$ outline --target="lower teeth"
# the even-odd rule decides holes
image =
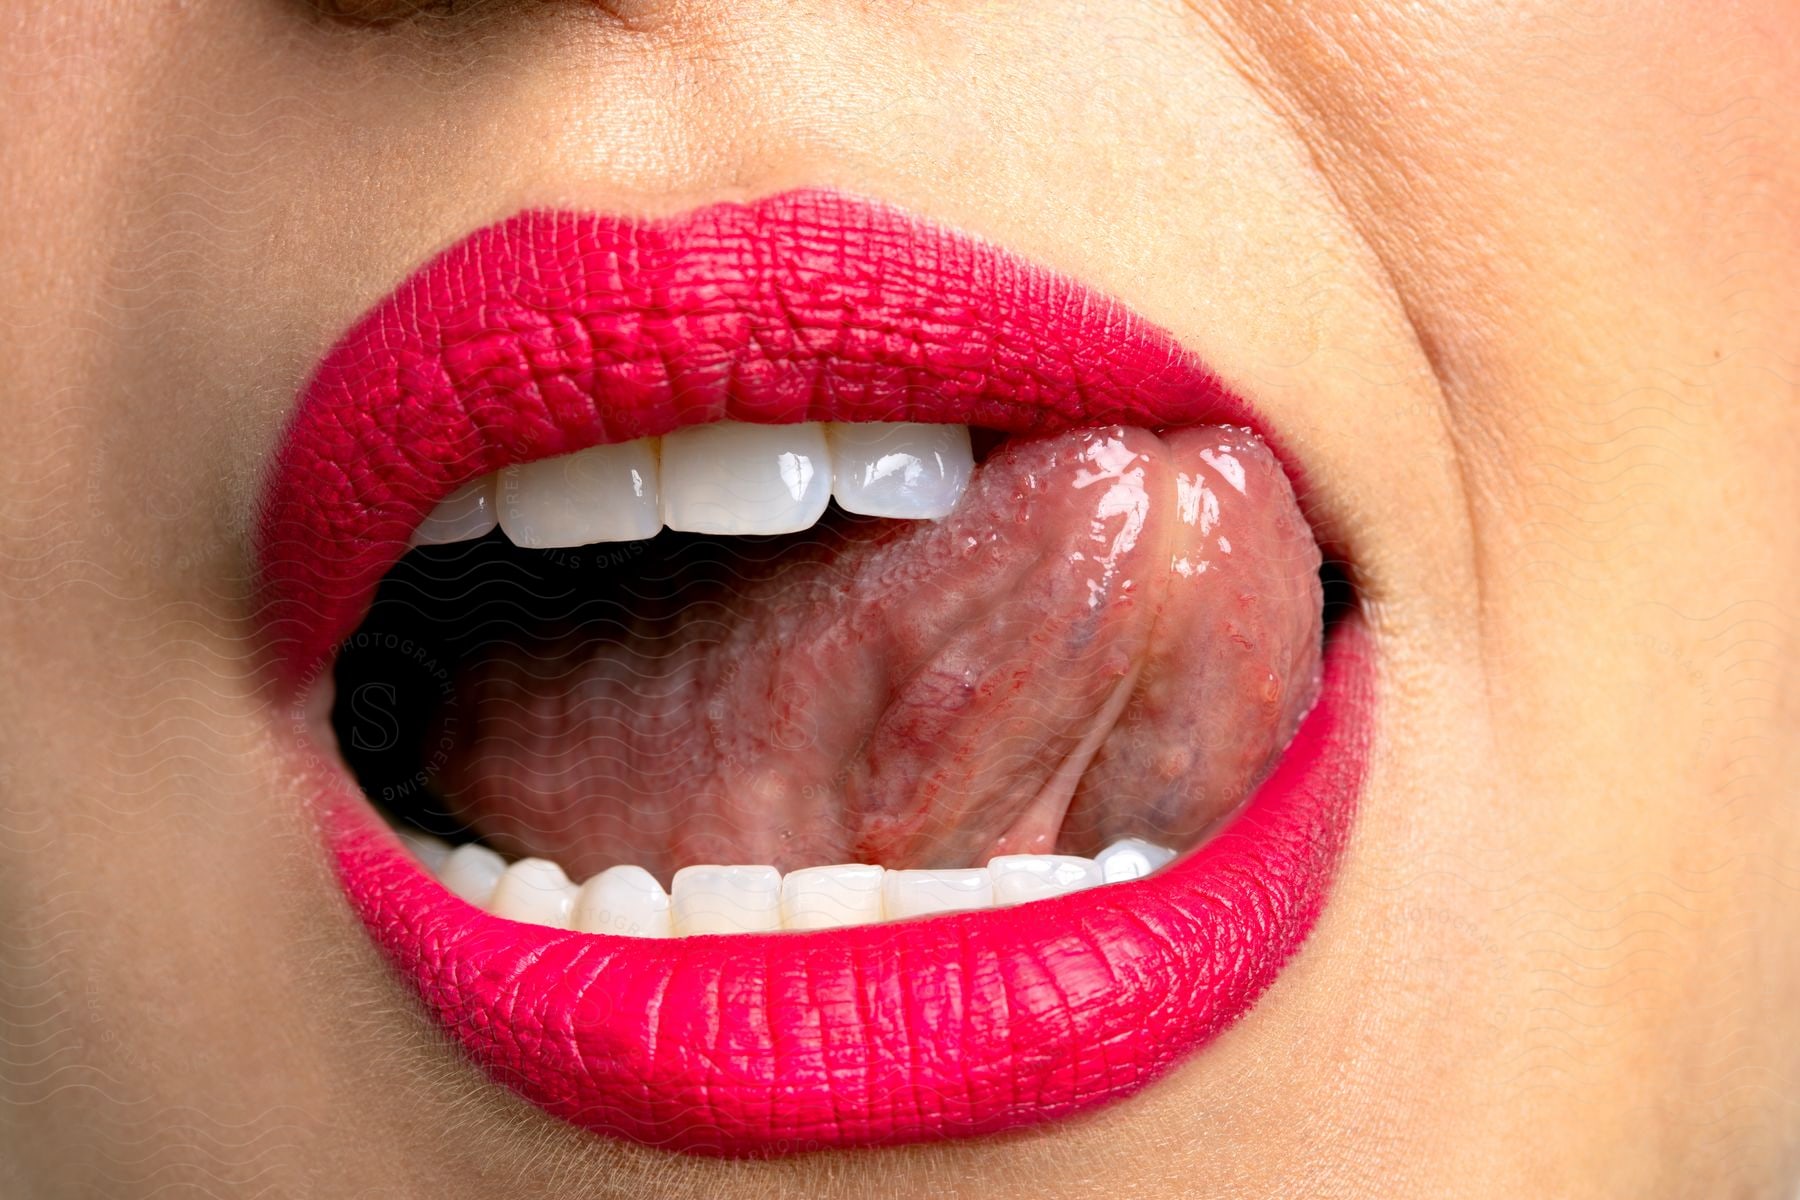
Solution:
[[[500,917],[560,929],[640,937],[815,930],[1014,905],[1147,876],[1171,861],[1177,852],[1133,837],[1119,840],[1093,858],[1064,855],[1005,855],[993,857],[985,867],[947,870],[887,869],[877,865],[849,864],[805,868],[782,875],[771,865],[694,865],[677,871],[667,892],[653,875],[637,866],[614,866],[577,886],[555,862],[529,857],[509,864],[495,851],[472,842],[453,849],[439,839],[408,831],[400,837],[451,893]]]

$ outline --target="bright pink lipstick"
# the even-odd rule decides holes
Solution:
[[[1352,618],[1332,632],[1319,699],[1270,777],[1202,846],[1152,878],[1005,909],[819,932],[639,939],[553,930],[495,918],[456,899],[416,867],[343,775],[318,781],[318,799],[338,873],[363,923],[454,1040],[495,1078],[551,1113],[597,1132],[692,1152],[757,1155],[991,1133],[1081,1111],[1139,1089],[1244,1014],[1302,942],[1321,908],[1351,821],[1371,734],[1373,661],[1366,633]],[[291,694],[321,676],[424,514],[461,483],[507,466],[719,419],[759,422],[905,420],[1034,433],[1113,423],[1161,428],[1216,422],[1255,425],[1254,415],[1168,335],[1080,285],[885,207],[830,193],[798,192],[656,222],[532,211],[475,234],[441,254],[355,325],[311,379],[273,467],[261,523],[262,612],[275,674]]]

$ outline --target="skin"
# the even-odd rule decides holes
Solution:
[[[0,1037],[0,1191],[8,1195],[825,1195],[1790,1196],[1800,1169],[1800,696],[1797,691],[1800,291],[1800,11],[1778,0],[1727,5],[1205,4],[486,3],[370,29],[327,20],[289,0],[9,4],[0,20],[1,476],[11,482],[0,530]],[[1301,956],[1240,1026],[1141,1097],[1076,1123],[987,1142],[744,1164],[687,1160],[583,1137],[481,1082],[438,1041],[353,925],[275,753],[248,654],[248,537],[258,474],[304,374],[346,324],[436,247],[532,203],[652,214],[799,185],[831,185],[884,198],[1075,274],[1173,330],[1262,408],[1307,468],[1313,516],[1356,565],[1381,656],[1381,736],[1337,894]]]

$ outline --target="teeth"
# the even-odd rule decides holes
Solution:
[[[776,534],[804,530],[817,522],[830,500],[833,470],[822,424],[768,425],[724,422],[690,427],[663,438],[663,522],[673,529],[716,535]]]
[[[515,545],[530,548],[554,548],[653,537],[661,527],[657,439],[639,439],[614,445],[599,446],[568,455],[503,469],[498,487],[498,522]]]
[[[894,518],[935,519],[947,516],[965,491],[974,467],[968,428],[961,425],[894,423],[835,423],[828,426],[834,473],[833,495],[841,508],[851,513]]]
[[[1074,856],[1048,855],[1009,855],[992,858],[986,867],[992,876],[995,904],[1005,906],[1051,897],[1095,886],[1102,882],[1101,869],[1095,860]]]
[[[780,902],[781,876],[773,866],[729,866],[707,865],[682,868],[674,876],[671,889],[674,932],[679,935],[773,931],[780,928]]]
[[[494,889],[488,907],[497,916],[557,928],[568,928],[577,890],[559,865],[544,859],[529,858],[518,861],[507,868]]]
[[[937,870],[889,870],[883,879],[883,897],[885,916],[890,920],[967,910],[991,908],[994,902],[994,887],[991,875],[985,868]]]
[[[450,853],[438,871],[439,879],[447,889],[468,903],[485,907],[507,868],[501,856],[490,849],[473,843],[469,843],[458,847]]]
[[[447,496],[412,534],[414,546],[478,539],[499,526],[516,546],[545,549],[650,538],[663,527],[716,535],[775,534],[804,530],[817,522],[833,495],[848,513],[907,519],[938,519],[951,512],[968,485],[974,466],[967,426],[911,423],[759,424],[720,422],[509,467],[466,484]]]
[[[1105,884],[1124,882],[1148,876],[1177,856],[1175,851],[1135,838],[1125,838],[1116,842],[1097,855],[1095,860]]]
[[[451,846],[439,839],[412,829],[401,829],[396,831],[399,839],[428,871],[437,872],[451,853]]]
[[[648,937],[668,937],[673,935],[670,898],[652,874],[640,867],[623,865],[611,867],[595,876],[582,886],[573,908],[571,927],[582,932]]]
[[[780,910],[782,928],[792,930],[809,930],[875,923],[883,919],[883,868],[877,865],[850,864],[807,868],[788,873],[781,883]]]
[[[412,535],[412,545],[436,545],[481,538],[496,528],[495,476],[488,475],[465,484],[449,494],[422,522]]]
[[[578,932],[661,938],[699,934],[818,930],[1025,903],[1149,875],[1176,857],[1176,852],[1136,838],[1121,839],[1093,859],[1060,855],[1004,855],[980,869],[888,870],[876,865],[849,864],[804,868],[783,876],[772,866],[704,865],[680,869],[667,893],[649,872],[638,866],[614,866],[576,887],[555,863],[531,857],[507,866],[497,853],[473,843],[450,850],[442,841],[402,830],[401,839],[429,864],[449,891],[502,917]]]

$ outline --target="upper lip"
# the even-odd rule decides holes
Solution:
[[[580,1125],[674,1148],[756,1154],[992,1131],[1071,1112],[1135,1090],[1245,1011],[1303,939],[1321,907],[1360,784],[1369,734],[1371,653],[1353,621],[1332,639],[1321,698],[1273,775],[1220,834],[1154,879],[1012,909],[813,933],[649,941],[520,926],[470,909],[413,869],[337,770],[317,778],[335,863],[358,914],[468,1053],[526,1097]],[[653,222],[558,212],[527,212],[458,242],[375,307],[332,350],[309,383],[272,467],[259,530],[261,616],[276,675],[290,693],[321,676],[425,512],[463,481],[514,464],[708,421],[907,420],[967,423],[1016,433],[1092,424],[1256,424],[1254,414],[1172,338],[1108,299],[984,244],[857,198],[808,190]]]
[[[311,380],[274,463],[260,526],[267,637],[289,681],[316,670],[355,623],[422,516],[460,483],[503,467],[708,421],[907,420],[971,424],[1015,434],[1087,425],[1258,424],[1251,409],[1174,339],[1119,304],[986,244],[930,227],[894,209],[831,192],[804,191],[749,205],[718,205],[666,223],[547,211],[527,212],[458,242],[362,318],[328,355]]]

